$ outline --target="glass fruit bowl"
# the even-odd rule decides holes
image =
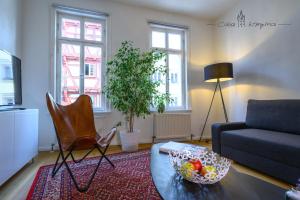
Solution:
[[[169,152],[169,158],[172,165],[178,174],[182,175],[182,178],[191,182],[203,184],[213,184],[218,182],[225,177],[228,172],[231,165],[231,160],[220,156],[212,151],[207,149],[203,150],[193,151],[186,150],[180,151],[173,151]]]

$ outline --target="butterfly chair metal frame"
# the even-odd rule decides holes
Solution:
[[[62,108],[65,107],[55,103],[53,99],[49,93],[46,94],[48,108],[52,117],[53,121],[59,146],[59,153],[52,171],[52,177],[54,177],[59,170],[64,164],[71,178],[75,185],[76,189],[80,192],[86,192],[89,188],[103,159],[103,158],[107,160],[110,165],[114,168],[115,167],[113,163],[107,158],[105,154],[107,150],[109,147],[110,143],[116,132],[116,127],[112,128],[111,130],[106,136],[102,137],[98,137],[98,139],[95,138],[96,142],[89,148],[89,150],[81,159],[77,160],[74,158],[73,151],[76,150],[76,145],[70,145],[70,148],[66,149],[64,147],[60,138],[60,135],[57,128],[57,124],[54,117],[52,116],[53,114],[51,108],[51,103],[55,106]],[[93,150],[97,149],[101,155],[98,162],[96,167],[87,183],[84,187],[80,187],[70,167],[69,166],[67,160],[70,156],[74,163],[79,163],[83,161]],[[58,165],[60,158],[62,158],[62,162]],[[86,99],[87,97],[88,96],[84,95],[80,95],[85,97]],[[91,105],[91,101],[89,96],[90,103]]]

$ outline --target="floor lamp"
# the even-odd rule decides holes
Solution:
[[[219,91],[220,91],[223,108],[224,113],[226,122],[228,122],[228,118],[226,109],[223,97],[221,85],[221,82],[226,81],[233,79],[233,68],[232,63],[218,63],[210,65],[209,65],[204,68],[204,78],[205,82],[215,82],[216,84],[212,99],[210,105],[201,134],[200,139],[201,142],[204,132],[207,122],[212,106],[215,96],[217,90],[219,87]]]

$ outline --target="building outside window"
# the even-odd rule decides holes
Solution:
[[[5,66],[4,67],[4,75],[3,79],[6,80],[13,80],[13,75],[12,66],[7,66],[9,65]]]
[[[78,12],[61,9],[58,8],[56,18],[57,25],[56,32],[56,96],[57,101],[63,105],[67,105],[73,102],[78,98],[80,94],[85,94],[91,96],[93,103],[94,110],[104,111],[106,108],[105,98],[102,94],[102,90],[104,82],[106,57],[106,50],[107,46],[106,41],[106,17],[101,15],[84,14],[86,13],[84,11]]]
[[[177,73],[171,73],[171,82],[172,84],[176,84],[177,82]]]
[[[95,70],[95,65],[91,64],[85,64],[85,76],[90,77],[94,77],[95,76],[95,72],[96,68]]]

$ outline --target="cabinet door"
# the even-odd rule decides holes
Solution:
[[[0,185],[1,185],[13,174],[13,170],[14,142],[14,113],[12,112],[0,112],[0,164]]]
[[[15,170],[19,170],[34,157],[37,155],[38,149],[38,114],[37,110],[25,110],[23,111],[16,111],[15,114],[15,151],[14,162]]]

